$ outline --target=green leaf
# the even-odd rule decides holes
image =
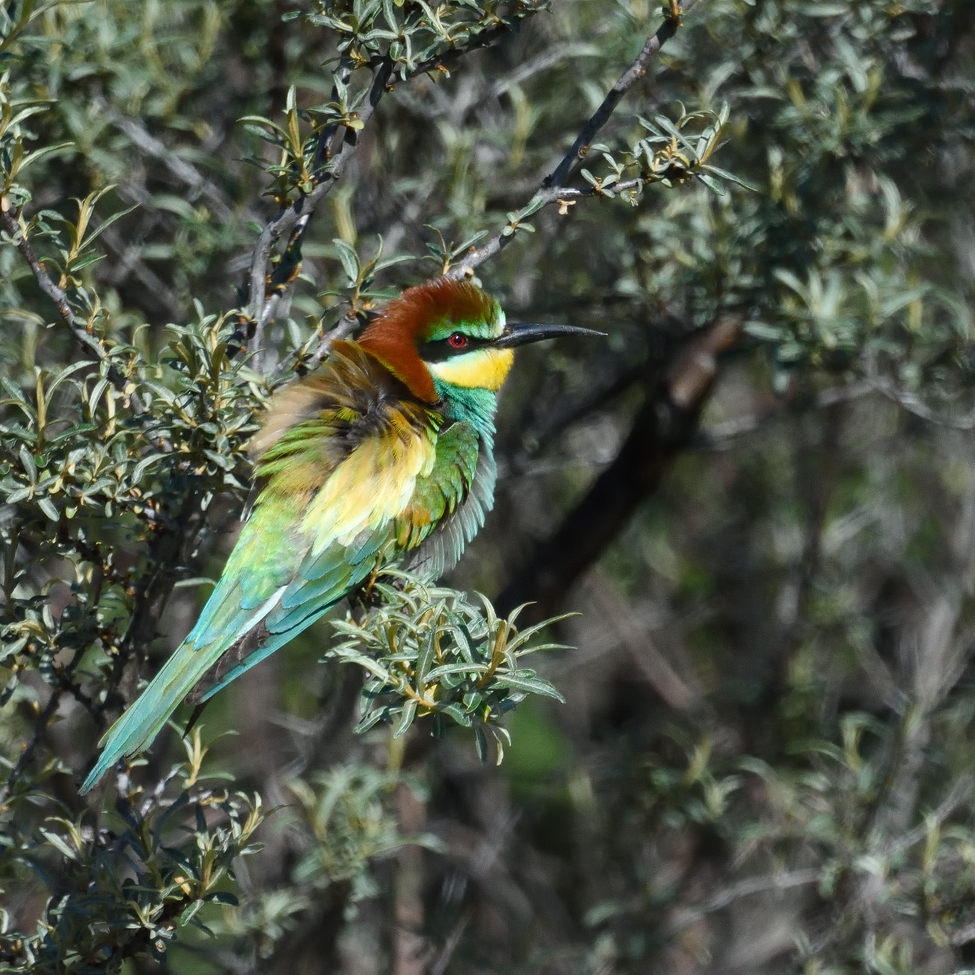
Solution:
[[[398,721],[393,732],[393,738],[400,738],[407,732],[415,717],[418,703],[415,699],[409,699],[404,705]]]
[[[760,192],[760,188],[741,177],[735,174],[710,164],[704,164],[695,173],[700,179],[702,170],[719,177],[724,180],[731,182],[751,192],[757,193]]]
[[[43,497],[38,500],[38,506],[48,519],[55,522],[59,521],[60,516],[57,509],[52,500],[48,497]]]
[[[726,193],[724,186],[716,179],[700,171],[693,173],[697,179],[713,192],[720,196],[724,196]]]
[[[472,724],[472,717],[458,704],[454,702],[442,708],[438,709],[438,713],[448,716],[459,725],[463,727],[470,727]]]
[[[204,901],[238,907],[241,903],[236,895],[228,891],[217,891],[205,895]]]
[[[493,685],[545,696],[565,703],[565,699],[551,683],[534,675],[534,671],[521,670],[496,676],[492,681]]]
[[[350,285],[354,285],[358,282],[360,274],[360,264],[356,251],[345,241],[340,238],[333,238],[332,242],[335,247]]]

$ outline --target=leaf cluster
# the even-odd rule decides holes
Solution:
[[[157,793],[142,797],[131,787],[118,798],[117,815],[95,833],[87,821],[62,806],[60,815],[50,815],[32,838],[5,832],[4,856],[24,866],[53,891],[36,936],[18,935],[9,930],[9,918],[4,911],[4,927],[0,937],[0,956],[8,972],[119,972],[125,958],[147,952],[162,961],[177,929],[188,924],[206,930],[196,914],[207,904],[237,904],[237,898],[225,888],[228,880],[233,881],[232,862],[260,850],[252,835],[263,818],[260,800],[238,793],[188,788],[173,802],[161,803]],[[25,805],[38,797],[23,793],[7,804],[6,821],[22,819]]]
[[[502,762],[504,745],[511,738],[500,722],[504,715],[531,694],[563,701],[555,686],[521,663],[523,657],[543,650],[564,649],[561,644],[529,642],[555,619],[518,630],[515,624],[521,610],[514,610],[507,619],[499,619],[487,598],[479,596],[481,607],[475,606],[459,591],[431,586],[412,574],[386,570],[370,590],[381,600],[358,622],[351,617],[332,623],[344,640],[329,650],[325,658],[359,664],[369,675],[361,696],[361,719],[356,731],[363,732],[382,722],[392,724],[394,739],[405,735],[417,717],[432,716],[432,733],[442,736],[451,724],[472,729],[481,761],[488,761],[488,733],[497,744],[497,763]]]
[[[6,670],[4,701],[13,692],[24,669],[38,670],[53,687],[68,681],[63,651],[71,651],[75,666],[83,654],[98,648],[103,667],[131,644],[131,618],[147,567],[146,559],[127,564],[119,556],[118,545],[148,546],[177,528],[192,483],[202,508],[220,491],[243,488],[236,472],[240,445],[254,428],[253,411],[259,403],[241,365],[228,359],[231,328],[213,316],[174,330],[174,338],[159,362],[146,364],[135,347],[117,342],[96,367],[82,361],[53,373],[36,366],[30,395],[5,377],[0,419],[0,494],[8,515],[0,529],[3,551],[2,663]],[[68,604],[56,619],[51,612],[48,596],[59,585],[71,592]],[[38,570],[49,577],[39,592],[32,583]],[[123,389],[111,381],[113,370],[126,377]],[[132,407],[137,394],[145,410],[139,414]],[[56,559],[63,568],[50,576]]]
[[[378,60],[389,59],[396,74],[403,80],[423,71],[446,70],[444,62],[447,56],[477,47],[488,34],[496,34],[498,29],[513,30],[522,20],[548,8],[549,0],[462,0],[458,2],[427,2],[423,0],[316,0],[317,11],[303,15],[309,22],[334,34],[340,56],[353,69],[374,65]],[[302,16],[301,12],[293,12],[290,17]],[[314,111],[328,111],[328,106]]]

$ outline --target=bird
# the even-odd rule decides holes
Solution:
[[[213,682],[199,698],[201,706],[229,683],[294,638],[387,564],[396,563],[433,580],[457,562],[493,506],[496,472],[494,443],[497,394],[512,367],[515,346],[564,335],[603,335],[590,329],[560,324],[508,323],[499,302],[471,281],[440,277],[408,289],[378,312],[357,340],[335,341],[320,367],[274,393],[261,427],[247,446],[258,494],[222,572],[194,627],[152,680],[98,743],[104,749],[80,790],[84,795],[120,760],[146,750],[180,704],[208,675]]]

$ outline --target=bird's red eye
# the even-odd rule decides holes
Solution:
[[[467,336],[459,332],[455,332],[449,336],[448,341],[450,346],[455,349],[462,349],[468,344],[468,340]]]

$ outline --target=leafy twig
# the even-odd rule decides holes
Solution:
[[[358,146],[358,130],[347,126],[339,151],[333,156],[314,189],[283,210],[265,226],[256,245],[251,265],[249,314],[255,325],[255,334],[260,334],[271,320],[280,298],[273,290],[274,281],[267,282],[266,269],[274,242],[287,234],[290,238],[300,218],[309,219],[318,204],[342,175]],[[358,120],[365,126],[388,87],[393,68],[393,61],[387,56],[374,68],[373,78],[368,97],[357,113]],[[268,296],[266,286],[270,282],[272,293]]]
[[[48,726],[60,703],[62,693],[60,689],[54,689],[48,702],[35,720],[34,729],[29,740],[23,747],[17,762],[11,771],[6,781],[0,788],[0,810],[9,798],[17,782],[23,774],[32,759],[33,755],[41,741]]]
[[[544,179],[542,184],[544,188],[563,186],[587,152],[595,136],[610,118],[619,103],[637,81],[645,75],[650,61],[676,32],[681,25],[681,15],[689,11],[695,4],[695,0],[690,0],[683,4],[672,2],[669,14],[655,34],[649,36],[638,56],[621,76],[593,115],[581,130],[572,147],[552,173]]]
[[[0,788],[0,809],[7,802],[15,786],[27,768],[61,702],[64,687],[52,688],[51,695],[46,705],[36,718],[30,740],[24,745],[17,761],[4,784]],[[72,687],[71,678],[83,655],[83,651],[79,649],[64,667],[60,674],[61,681],[65,686]]]
[[[600,195],[599,184],[583,189],[564,188],[564,184],[587,153],[592,141],[609,119],[619,103],[639,78],[645,75],[649,62],[681,25],[681,15],[693,7],[697,0],[690,0],[682,7],[678,0],[671,0],[669,14],[657,32],[649,36],[640,53],[618,80],[597,110],[581,129],[573,145],[552,173],[543,180],[542,185],[526,206],[509,216],[509,222],[497,231],[482,247],[472,250],[466,258],[449,270],[447,276],[456,279],[470,276],[476,268],[499,253],[512,239],[519,223],[532,214],[553,203]],[[613,185],[613,192],[635,189],[647,181],[642,176]]]
[[[109,354],[96,337],[80,324],[68,303],[66,292],[55,283],[44,268],[29,242],[26,230],[17,218],[10,212],[8,200],[4,199],[0,201],[0,220],[31,270],[41,290],[51,299],[63,321],[68,325],[79,342],[93,352],[97,360],[108,360]],[[121,393],[126,394],[129,383],[116,364],[110,363],[108,367],[108,378]],[[134,414],[142,414],[146,410],[137,392],[133,390],[127,393]]]
[[[320,201],[329,193],[341,176],[358,147],[360,130],[368,123],[383,95],[391,89],[395,62],[388,53],[374,63],[372,81],[366,101],[356,112],[357,127],[346,126],[339,150],[328,159],[327,144],[337,132],[337,126],[326,126],[319,143],[318,159],[327,161],[317,174],[317,182],[312,190],[281,211],[264,227],[255,247],[250,269],[248,315],[253,325],[249,346],[251,350],[260,348],[266,326],[273,320],[278,306],[296,274],[295,270],[300,264],[300,246],[305,228]],[[511,29],[500,21],[496,26],[482,32],[463,48],[447,51],[418,64],[408,78],[436,71],[444,71],[472,51],[488,46]],[[271,276],[267,276],[267,266],[275,242],[285,237],[289,240],[286,255]],[[339,323],[329,334],[342,329],[344,323]]]

